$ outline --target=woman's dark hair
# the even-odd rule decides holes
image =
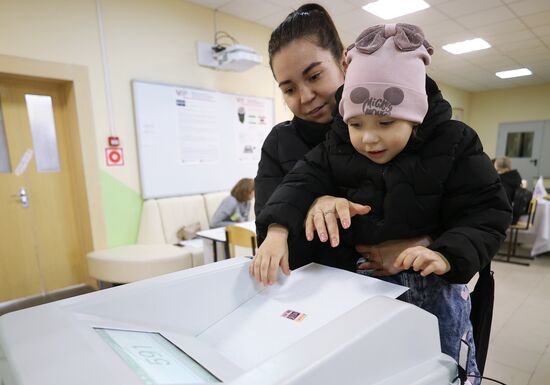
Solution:
[[[230,194],[237,199],[238,202],[245,202],[249,200],[251,192],[254,191],[254,180],[250,178],[241,178],[231,190]]]
[[[319,47],[329,50],[336,61],[339,62],[342,56],[344,48],[334,24],[327,11],[320,5],[313,3],[309,3],[303,5],[288,15],[282,23],[272,32],[268,47],[270,66],[272,69],[272,59],[275,54],[287,45],[296,40],[302,38],[310,39]]]

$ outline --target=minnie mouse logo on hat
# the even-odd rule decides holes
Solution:
[[[362,110],[365,115],[374,115],[385,116],[390,115],[393,107],[400,104],[404,99],[404,94],[403,90],[397,87],[390,87],[385,90],[383,94],[383,98],[370,97],[370,93],[368,89],[364,87],[356,87],[350,94],[350,101],[356,104],[362,104]]]

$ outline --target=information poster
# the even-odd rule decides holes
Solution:
[[[239,160],[244,161],[248,160],[259,161],[261,153],[261,148],[264,140],[273,124],[272,120],[268,115],[272,106],[265,100],[255,98],[243,97],[236,97],[236,110],[239,123],[238,126],[238,133],[239,137],[237,150],[239,155]]]

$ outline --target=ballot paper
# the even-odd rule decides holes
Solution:
[[[197,338],[208,344],[242,369],[249,370],[276,354],[365,301],[376,296],[395,298],[405,292],[408,288],[358,274],[313,263],[293,271],[289,277],[285,277],[276,284],[265,288],[225,317],[198,335]]]

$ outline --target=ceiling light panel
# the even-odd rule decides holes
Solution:
[[[492,47],[489,43],[484,40],[480,38],[473,39],[444,45],[442,48],[447,51],[455,55],[463,54],[469,52],[481,50],[486,49]]]
[[[519,68],[521,69],[516,69],[512,70],[497,72],[494,74],[498,77],[502,79],[512,78],[531,75],[532,73],[529,69],[525,68]]]
[[[422,0],[379,0],[374,2],[369,3],[362,7],[366,11],[385,20],[393,19],[402,16],[414,13],[430,7],[429,4]]]

